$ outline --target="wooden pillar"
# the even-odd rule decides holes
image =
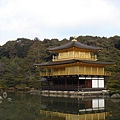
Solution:
[[[89,55],[88,59],[92,58],[91,57],[91,55],[89,51]]]
[[[85,119],[83,120],[87,120],[86,115],[85,113],[84,117],[85,115]]]
[[[103,68],[103,76],[104,74],[104,66]]]
[[[90,74],[93,74],[92,70],[92,66],[91,68],[90,72],[91,70]]]
[[[73,58],[75,58],[75,53],[73,49]]]
[[[98,66],[97,68],[97,76],[98,74]]]
[[[99,116],[99,112],[98,115],[98,120],[100,120]]]
[[[85,57],[85,51],[84,53],[84,59]]]
[[[93,120],[93,114],[91,114],[91,120]]]
[[[58,80],[58,87],[59,85],[59,78]]]
[[[79,75],[78,77],[78,87],[79,85]]]
[[[67,85],[66,76],[65,79],[65,88]]]
[[[86,74],[86,67],[84,65],[84,74]]]

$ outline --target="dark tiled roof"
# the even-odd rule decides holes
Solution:
[[[68,49],[66,48],[74,47],[86,49],[95,50],[100,50],[102,48],[98,47],[95,47],[84,44],[77,41],[72,41],[68,43],[57,47],[52,48],[48,48],[48,50],[52,51],[57,50]]]
[[[57,65],[68,64],[78,62],[91,64],[95,64],[108,65],[112,65],[116,63],[112,62],[108,62],[96,61],[85,60],[81,60],[71,59],[73,60],[68,60],[55,62],[47,62],[39,64],[34,64],[37,66],[48,66]]]

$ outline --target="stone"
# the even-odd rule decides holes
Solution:
[[[118,94],[114,94],[110,97],[113,99],[120,99],[120,94],[116,93]]]

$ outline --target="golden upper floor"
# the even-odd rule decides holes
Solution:
[[[104,72],[104,67],[108,65],[112,65],[115,63],[109,62],[102,62],[85,60],[65,60],[67,61],[62,61],[50,62],[39,64],[37,65],[36,63],[36,65],[41,67],[42,71],[40,72],[40,76],[52,76],[67,75],[104,75],[102,76],[106,75],[104,76],[108,75],[107,76],[111,74],[109,73],[105,71]]]
[[[74,59],[87,60],[91,60],[96,61],[97,59],[97,55],[92,52],[93,53],[89,52],[80,51],[72,50],[74,51],[69,51],[59,52],[58,55],[54,56],[53,57],[52,61],[58,61],[67,60]]]
[[[40,76],[56,76],[69,75],[67,76],[72,75],[99,75],[108,76],[112,74],[110,72],[104,71],[104,67],[103,66],[99,67],[101,66],[97,67],[99,66],[69,66],[67,67],[60,67],[48,68],[44,68],[44,70],[40,72]]]
[[[56,47],[52,48],[48,48],[49,51],[57,54],[55,55],[54,55],[52,60],[53,62],[56,61],[60,61],[73,59],[86,60],[91,60],[95,61],[97,60],[97,56],[96,53],[100,51],[101,48],[99,47],[95,47],[84,44],[81,43],[74,39],[72,41],[66,44]]]

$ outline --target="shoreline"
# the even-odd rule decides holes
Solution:
[[[84,98],[93,97],[91,98],[100,97],[109,97],[110,96],[108,91],[107,90],[99,91],[89,91],[85,92],[81,91],[55,91],[41,90],[34,90],[27,92],[33,95],[40,95],[45,96],[60,97],[64,97],[79,98]]]

